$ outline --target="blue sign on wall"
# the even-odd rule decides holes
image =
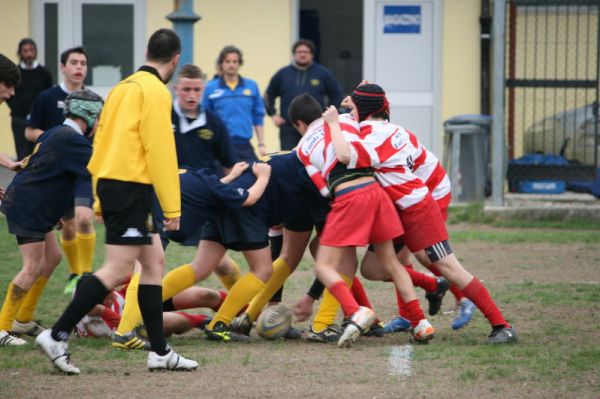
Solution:
[[[421,6],[384,6],[384,16],[383,20],[384,24],[384,34],[389,33],[399,33],[403,34],[410,33],[421,33]]]

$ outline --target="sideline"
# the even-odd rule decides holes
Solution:
[[[397,346],[393,346],[391,349],[389,359],[389,375],[396,375],[400,376],[407,377],[411,376],[412,372],[412,360],[414,353],[412,345],[406,344],[408,345]]]

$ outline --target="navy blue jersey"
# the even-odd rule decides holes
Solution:
[[[207,168],[220,175],[222,172],[218,170],[219,164],[226,168],[230,168],[238,161],[234,151],[228,134],[224,124],[216,115],[208,111],[201,113],[198,118],[194,120],[190,120],[180,113],[173,106],[172,115],[172,121],[175,137],[178,163],[179,167],[186,167],[196,169]]]
[[[44,232],[50,231],[73,202],[73,198],[76,187],[80,185],[91,188],[91,178],[87,170],[87,164],[91,156],[92,148],[88,140],[69,126],[59,125],[44,132],[39,138],[33,153],[25,163],[24,168],[17,173],[8,187],[0,209],[8,218],[13,220],[21,226],[33,231]]]
[[[63,114],[64,102],[68,94],[60,85],[57,85],[40,93],[35,99],[28,117],[28,126],[36,129],[47,130],[60,124],[66,119]]]
[[[166,236],[171,240],[186,245],[197,245],[202,225],[214,215],[217,210],[229,207],[239,209],[248,197],[248,192],[244,189],[223,184],[215,174],[209,169],[181,169],[179,175],[180,179],[182,211],[179,230],[166,232]],[[164,217],[157,200],[155,198],[154,217],[158,226],[162,225]]]
[[[282,224],[291,217],[302,207],[303,213],[306,207],[319,208],[327,207],[327,202],[318,192],[310,180],[303,165],[299,160],[295,152],[270,154],[262,159],[271,165],[271,176],[265,194],[253,207],[263,215],[262,219],[266,220],[267,227],[275,226]],[[247,189],[257,180],[251,171],[247,171],[230,185]]]

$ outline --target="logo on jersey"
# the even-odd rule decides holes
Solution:
[[[214,133],[212,130],[208,129],[201,129],[197,132],[197,136],[201,139],[205,140],[209,140],[213,138],[214,137]]]
[[[391,144],[393,148],[397,150],[401,150],[403,148],[407,145],[405,138],[402,132],[398,131],[392,136],[391,140]]]
[[[318,86],[320,84],[320,80],[318,79],[311,79],[310,82],[311,85],[314,86]]]
[[[314,148],[320,141],[324,139],[324,130],[322,127],[313,131],[306,139],[301,147],[303,153],[308,154],[312,152]]]
[[[224,94],[224,90],[222,89],[218,89],[209,95],[209,98],[211,98],[211,99],[220,97]]]
[[[237,188],[237,191],[240,196],[243,196],[245,191],[245,190],[241,188]]]
[[[243,93],[246,96],[250,96],[252,95],[252,91],[249,89],[245,89],[244,88]]]
[[[64,101],[58,101],[57,104],[57,108],[62,109],[64,109],[65,105]]]

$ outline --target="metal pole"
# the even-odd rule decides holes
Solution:
[[[493,27],[493,110],[492,137],[492,201],[494,206],[504,206],[504,201],[505,152],[505,141],[504,102],[505,80],[505,24],[506,0],[494,0]]]
[[[179,65],[193,64],[193,50],[194,46],[193,27],[194,23],[201,19],[201,17],[193,12],[193,0],[175,0],[174,11],[165,17],[172,22],[175,30],[181,41],[182,45],[182,50]]]

